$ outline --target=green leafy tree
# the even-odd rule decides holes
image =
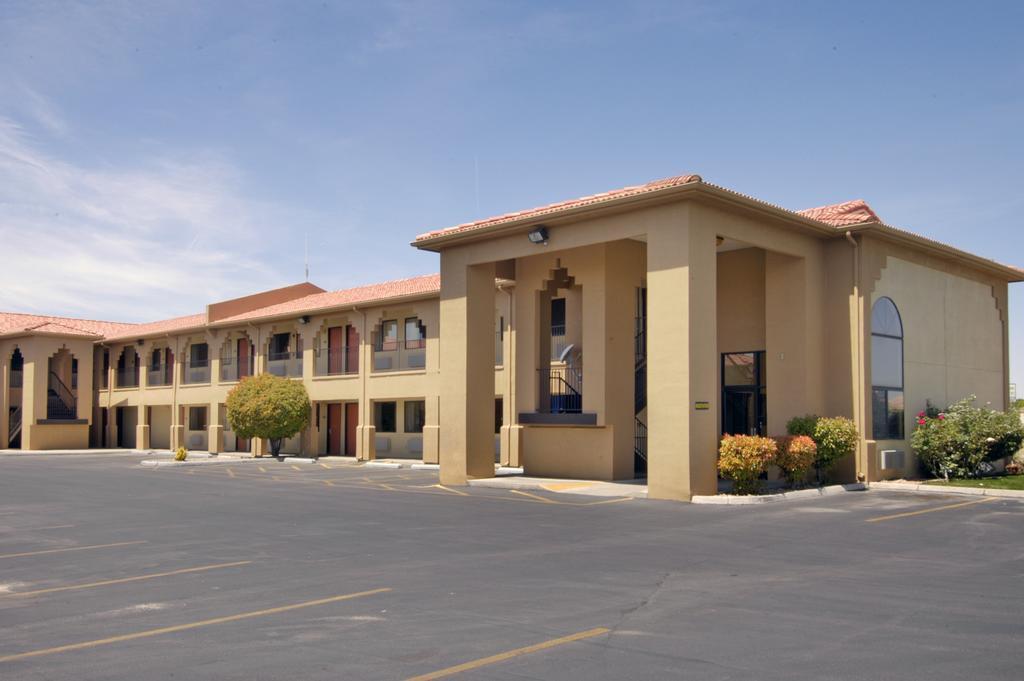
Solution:
[[[228,394],[226,402],[228,421],[234,433],[243,438],[264,438],[270,441],[272,454],[278,457],[282,440],[294,436],[309,424],[311,408],[306,390],[302,383],[270,374],[263,374],[244,379]]]

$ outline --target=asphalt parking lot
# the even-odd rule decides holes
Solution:
[[[1024,625],[1024,502],[863,492],[810,501],[752,507],[709,506],[492,489],[439,487],[435,472],[375,470],[341,463],[245,465],[142,469],[132,457],[10,457],[0,460],[0,678],[6,679],[602,679],[1019,679]]]

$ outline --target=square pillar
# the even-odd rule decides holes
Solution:
[[[148,407],[141,405],[137,407],[138,413],[136,431],[136,449],[147,450],[151,448],[149,413]]]
[[[223,426],[220,422],[220,411],[218,403],[211,403],[208,407],[208,436],[207,449],[210,454],[219,454],[223,449]]]
[[[442,253],[441,269],[440,332],[444,351],[440,373],[441,420],[440,425],[440,481],[444,484],[466,484],[468,478],[494,477],[494,342],[495,267],[493,263],[481,265],[467,265],[454,254]]]
[[[716,322],[716,234],[710,227],[692,223],[690,206],[680,209],[679,220],[653,226],[647,234],[648,416],[648,483],[650,498],[689,500],[693,494],[707,495],[717,493],[717,452],[719,424],[719,363]]]

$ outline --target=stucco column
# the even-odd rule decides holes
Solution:
[[[494,477],[493,399],[494,395],[494,360],[493,325],[495,290],[495,268],[493,263],[468,266],[453,255],[443,252],[441,266],[440,330],[444,355],[440,378],[441,412],[443,416],[440,425],[440,479],[443,484],[465,484],[469,478]]]
[[[144,405],[138,405],[137,410],[138,414],[137,418],[136,433],[136,449],[151,449],[150,429],[150,425],[148,417],[148,408]]]
[[[208,405],[208,435],[207,450],[212,454],[219,454],[223,449],[223,426],[220,422],[220,414],[219,403],[213,402]]]
[[[648,482],[650,498],[689,500],[693,494],[715,494],[717,490],[716,472],[719,410],[718,363],[716,320],[716,234],[709,227],[691,223],[689,209],[680,211],[680,222],[668,222],[652,227],[647,236],[648,338]]]

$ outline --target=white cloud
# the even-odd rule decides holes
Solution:
[[[90,166],[52,157],[40,150],[38,141],[10,119],[0,119],[0,309],[43,312],[125,320],[148,320],[200,311],[207,302],[282,284],[282,280],[261,263],[261,244],[285,215],[276,205],[244,197],[238,171],[228,162],[209,152],[164,155],[129,169]]]

